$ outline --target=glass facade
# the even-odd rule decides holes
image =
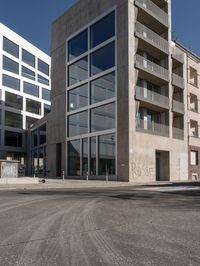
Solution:
[[[22,61],[31,66],[35,68],[35,56],[30,53],[24,49],[22,49]]]
[[[38,60],[38,70],[48,76],[49,76],[49,65],[43,61],[39,59]]]
[[[40,127],[39,128],[39,145],[45,144],[46,142],[46,125],[47,124],[43,125]]]
[[[30,70],[31,69],[25,68],[27,67],[22,66],[22,76],[32,80],[35,80],[35,72]]]
[[[3,86],[5,86],[9,88],[14,89],[19,91],[20,89],[20,80],[10,76],[3,74],[2,77],[2,82]]]
[[[9,107],[16,108],[14,109],[22,110],[23,108],[23,97],[9,92],[5,92],[5,105]]]
[[[19,64],[11,59],[5,56],[3,56],[3,69],[16,74],[19,74]]]
[[[68,111],[72,111],[77,109],[88,105],[88,84],[85,84],[75,89],[68,91]]]
[[[49,101],[50,101],[50,90],[43,88],[42,89],[42,99]]]
[[[26,111],[32,113],[40,115],[41,113],[41,103],[30,99],[26,99]]]
[[[10,40],[5,37],[3,37],[3,50],[17,58],[19,58],[19,46]]]
[[[32,124],[38,120],[38,119],[32,117],[26,116],[26,129],[30,128]]]
[[[51,106],[50,105],[44,104],[44,115],[47,115],[51,110]]]
[[[5,126],[11,127],[18,128],[22,129],[22,115],[20,114],[15,113],[7,111],[5,111]]]
[[[43,84],[48,86],[49,84],[49,80],[40,75],[38,75],[38,82],[42,83]]]
[[[77,140],[73,141],[69,141],[68,144],[68,171],[70,176],[79,176],[81,175],[80,168],[80,156],[81,158],[80,149],[80,140]]]
[[[35,85],[24,81],[23,84],[23,89],[24,93],[25,93],[29,94],[33,96],[39,97],[39,86],[37,86]]]
[[[68,85],[70,86],[75,84],[88,78],[88,59],[89,58],[85,57],[75,63],[69,66],[68,71]]]
[[[15,132],[9,131],[6,130],[5,133],[5,146],[18,147],[22,147],[22,133]]]
[[[69,61],[77,57],[86,52],[87,52],[88,48],[88,34],[87,30],[79,34],[68,42],[68,59]]]
[[[88,133],[88,112],[86,111],[71,115],[68,118],[68,133],[69,137],[76,136],[76,135],[80,135]]]

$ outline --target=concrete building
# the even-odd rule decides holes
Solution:
[[[52,92],[51,96],[52,110],[48,117],[47,124],[47,167],[48,177],[59,176],[63,169],[68,178],[109,179],[116,179],[122,181],[133,181],[137,182],[168,180],[188,180],[187,103],[187,86],[186,55],[171,42],[171,0],[80,0],[52,24]]]
[[[0,107],[0,159],[15,160],[27,165],[27,130],[33,123],[41,118],[50,111],[50,67],[51,61],[49,56],[40,50],[20,36],[1,23],[0,24],[0,100],[1,98]]]

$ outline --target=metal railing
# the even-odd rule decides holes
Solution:
[[[155,4],[152,1],[148,0],[135,0],[135,4],[139,6],[140,7],[145,10],[162,23],[167,26],[168,26],[168,14]]]
[[[176,47],[172,47],[172,57],[179,61],[179,62],[184,63],[184,53]]]
[[[169,108],[169,98],[165,96],[160,94],[147,89],[139,86],[136,86],[135,92],[136,94],[136,98],[142,100],[150,102],[156,105],[164,107]]]
[[[140,68],[149,72],[155,75],[156,76],[161,78],[167,81],[169,81],[169,71],[163,67],[153,62],[138,54],[136,54],[136,67]]]
[[[137,131],[148,133],[161,136],[168,137],[169,137],[169,126],[164,124],[153,122],[155,121],[147,121],[143,119],[137,118],[136,119],[136,127]]]
[[[136,22],[135,26],[136,34],[138,37],[142,37],[143,38],[147,41],[154,46],[155,46],[166,53],[169,53],[169,45],[168,41],[161,37],[157,34],[139,22]]]
[[[179,113],[184,114],[185,112],[185,105],[182,103],[178,101],[174,100],[173,101],[173,111]]]
[[[184,89],[184,79],[180,76],[174,73],[172,75],[172,81],[173,85],[175,85],[176,86]]]
[[[182,129],[173,127],[173,138],[177,139],[184,140],[184,130]]]

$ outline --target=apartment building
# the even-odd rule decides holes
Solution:
[[[173,180],[188,180],[187,109],[187,86],[186,55],[177,47],[171,44],[171,1],[161,0],[80,0],[52,24],[52,92],[51,96],[52,104],[52,110],[48,117],[47,124],[47,172],[49,177],[59,176],[63,169],[67,177],[72,178],[114,180],[139,182]]]
[[[0,105],[0,159],[17,160],[27,165],[27,129],[36,121],[40,119],[50,111],[50,88],[51,84],[50,77],[50,67],[51,61],[49,56],[30,43],[7,27],[0,22],[0,96],[1,100]]]

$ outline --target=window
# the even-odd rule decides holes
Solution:
[[[92,132],[106,130],[115,128],[115,104],[113,103],[106,105],[95,108],[91,110],[91,130]]]
[[[83,32],[82,32],[76,36],[68,42],[68,59],[69,61],[77,57],[86,52],[87,52],[88,48],[88,34],[87,30]]]
[[[5,111],[5,126],[18,128],[22,128],[22,115],[20,114],[15,113],[7,111]]]
[[[70,86],[76,84],[76,83],[84,80],[88,78],[88,59],[89,58],[85,57],[75,63],[69,66],[68,71],[68,85]]]
[[[18,90],[19,92],[20,88],[20,80],[7,75],[3,74],[3,82],[2,80],[3,86],[4,86],[8,87],[12,89]]]
[[[38,145],[38,134],[37,130],[34,130],[31,134],[32,143],[32,147],[37,147]]]
[[[43,61],[39,59],[38,60],[38,70],[43,73],[47,75],[48,77],[49,75],[49,65]]]
[[[88,113],[89,112],[86,111],[82,112],[72,115],[68,117],[68,133],[69,137],[83,134],[88,133]]]
[[[115,35],[115,13],[114,11],[102,19],[92,26],[91,27],[91,48],[92,48],[109,39]]]
[[[68,144],[68,172],[69,176],[80,176],[81,172],[80,174],[80,140],[75,140],[73,141],[69,141]]]
[[[42,125],[39,129],[39,145],[45,144],[46,142],[46,125]]]
[[[26,129],[30,128],[32,124],[38,120],[38,119],[32,117],[26,116]]]
[[[5,131],[5,146],[18,147],[22,147],[22,133],[15,132],[9,131]]]
[[[16,62],[12,60],[5,56],[3,56],[3,69],[16,74],[19,74],[19,64]]]
[[[45,101],[50,101],[50,90],[43,88],[42,89],[42,99],[47,100]]]
[[[87,176],[88,174],[88,138],[84,138],[82,142],[82,174],[83,176]]]
[[[113,71],[112,73],[95,80],[91,82],[91,102],[92,104],[95,103],[108,99],[115,97],[115,74]]]
[[[5,37],[3,37],[3,50],[17,58],[19,58],[19,46],[10,40]]]
[[[94,75],[106,70],[115,66],[115,45],[113,41],[112,43],[96,51],[92,54],[91,55],[91,75]]]
[[[49,80],[40,75],[38,75],[38,82],[43,83],[41,84],[49,85]]]
[[[32,80],[35,80],[35,72],[34,72],[27,68],[23,66],[22,67],[22,76],[28,78]]]
[[[5,92],[5,105],[9,107],[15,108],[19,110],[22,110],[23,108],[23,100],[22,96],[17,95],[9,92]]]
[[[26,99],[26,111],[32,113],[36,114],[41,115],[41,103],[30,99]]]
[[[191,165],[198,165],[198,151],[191,151],[190,154],[190,160],[191,162],[190,161]]]
[[[97,174],[96,169],[96,161],[97,163],[96,154],[96,137],[91,137],[90,140],[90,175],[95,175]]]
[[[35,56],[30,53],[24,49],[22,49],[22,61],[31,66],[35,68]]]
[[[68,91],[68,111],[72,111],[77,109],[88,105],[88,86],[89,85],[85,84],[84,85],[72,90]]]
[[[51,110],[51,106],[50,105],[44,104],[44,115],[47,115]]]
[[[195,86],[197,87],[198,85],[198,75],[197,70],[191,67],[189,69],[189,82]]]
[[[23,83],[23,87],[24,93],[30,94],[30,95],[34,96],[39,97],[39,87],[35,85],[24,81]]]

